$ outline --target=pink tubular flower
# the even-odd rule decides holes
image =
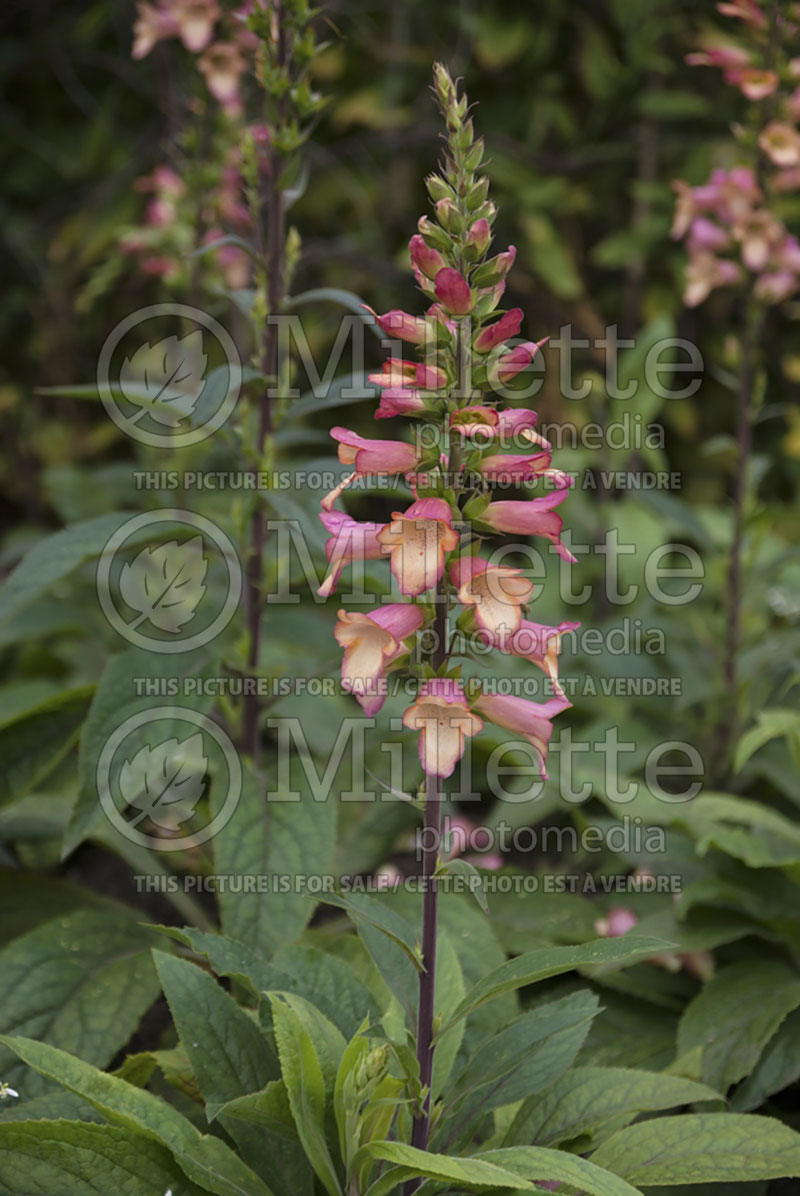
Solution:
[[[551,460],[551,453],[545,450],[531,454],[492,454],[484,458],[480,463],[479,470],[483,477],[490,481],[503,484],[518,484],[545,475]],[[559,478],[564,476],[559,473]]]
[[[400,310],[394,309],[382,315],[378,315],[372,308],[365,304],[364,308],[373,316],[381,330],[391,337],[409,343],[420,345],[424,344],[428,335],[428,326],[425,319],[413,316]]]
[[[517,335],[522,324],[523,314],[522,310],[517,307],[507,312],[493,324],[489,325],[482,330],[475,339],[474,346],[477,351],[483,353],[488,353],[499,344]]]
[[[737,85],[746,98],[754,102],[765,98],[774,93],[777,88],[779,80],[777,75],[774,71],[751,68],[742,71],[730,80]]]
[[[393,664],[409,650],[404,641],[422,627],[424,616],[422,608],[414,604],[400,603],[383,606],[367,613],[339,611],[334,633],[337,642],[345,649],[342,666],[342,687],[356,697],[368,716],[376,714],[384,704],[386,687],[381,687],[381,679]]]
[[[498,412],[498,429],[501,440],[512,441],[516,438],[527,440],[547,446],[547,442],[534,433],[533,429],[537,421],[537,413],[529,409],[519,408],[509,408]]]
[[[186,49],[196,53],[204,49],[211,41],[215,23],[220,14],[218,4],[213,0],[172,0],[172,8],[175,15],[178,35]]]
[[[452,267],[445,267],[437,273],[434,283],[434,289],[437,298],[447,312],[457,316],[466,315],[472,309],[472,295],[469,285],[460,273]]]
[[[539,667],[550,679],[556,689],[558,688],[558,657],[562,635],[566,632],[576,630],[580,626],[580,622],[564,622],[555,626],[543,625],[523,619],[517,629],[509,635],[495,635],[484,628],[478,627],[478,634],[485,643],[502,651],[527,660]]]
[[[739,281],[742,275],[739,266],[731,261],[716,258],[713,254],[700,251],[690,257],[686,271],[686,284],[684,292],[684,303],[689,307],[697,306],[706,299],[713,289],[725,285],[731,285]]]
[[[422,236],[418,233],[410,238],[409,247],[412,265],[417,269],[427,278],[433,280],[446,263],[438,251],[429,247]]]
[[[759,136],[759,146],[764,151],[774,164],[780,167],[793,167],[800,164],[800,132],[792,125],[787,122],[774,120],[768,123]]]
[[[390,523],[379,532],[377,538],[384,552],[389,554],[391,570],[402,592],[412,596],[417,596],[437,584],[444,570],[446,554],[459,546],[459,535],[452,525],[452,511],[449,503],[440,498],[425,498],[415,502],[404,512],[394,512]]]
[[[534,535],[542,536],[552,542],[561,558],[575,564],[575,559],[561,542],[560,537],[563,521],[552,509],[566,498],[568,489],[557,489],[551,493],[527,500],[516,501],[512,500],[492,502],[476,522],[490,530],[507,534]]]
[[[383,554],[383,548],[377,537],[385,525],[374,522],[359,522],[341,511],[322,512],[319,516],[329,534],[325,547],[326,556],[329,566],[328,572],[317,592],[320,596],[327,597],[332,593],[341,574],[345,567],[353,562],[381,558]]]
[[[451,431],[455,431],[465,436],[472,435],[478,430],[487,438],[498,435],[499,413],[493,408],[478,405],[457,409],[451,413],[449,424]]]
[[[529,341],[517,346],[500,357],[490,371],[490,381],[496,380],[502,385],[510,381],[530,365],[539,349],[548,341],[549,336],[538,342]]]
[[[416,367],[416,383],[422,390],[438,390],[444,388],[447,383],[447,377],[444,371],[437,367],[431,367],[421,363]]]
[[[484,694],[474,704],[475,710],[492,723],[521,737],[531,744],[538,755],[542,778],[547,780],[546,763],[547,749],[552,733],[551,719],[572,705],[564,695],[557,695],[543,703],[536,703],[519,697]]]
[[[482,255],[489,246],[491,239],[491,229],[487,218],[480,218],[471,225],[466,241],[466,245],[474,249],[478,255]]]
[[[792,296],[800,287],[800,278],[787,268],[782,270],[766,271],[761,274],[756,281],[754,290],[757,297],[770,304],[777,304],[783,302]]]
[[[428,408],[419,391],[402,387],[391,387],[384,390],[378,407],[373,415],[375,419],[391,418],[398,415],[411,415],[424,413]]]
[[[137,17],[133,25],[134,39],[132,54],[133,59],[141,59],[148,55],[159,41],[176,35],[178,27],[174,13],[160,4],[143,3],[137,3]]]
[[[450,568],[450,578],[457,588],[459,601],[466,607],[471,608],[477,625],[495,638],[506,637],[520,628],[522,621],[521,607],[531,599],[535,584],[526,578],[520,569],[507,566],[493,566],[482,557],[468,556],[454,562]]]
[[[730,238],[726,231],[707,218],[703,217],[697,217],[692,221],[688,231],[687,245],[690,251],[703,250],[720,251],[730,246]]]
[[[724,0],[717,5],[719,13],[734,18],[739,19],[755,28],[762,28],[766,26],[766,17],[756,0]]]
[[[341,427],[333,427],[330,435],[339,442],[338,457],[342,464],[355,466],[354,472],[346,476],[321,502],[323,509],[330,511],[339,495],[360,475],[408,473],[416,466],[418,458],[417,451],[413,445],[403,441],[365,439],[356,433]]]
[[[416,700],[406,711],[402,723],[409,729],[420,732],[419,747],[419,758],[425,772],[443,778],[451,775],[465,748],[465,739],[478,733],[483,727],[482,719],[470,710],[461,684],[456,678],[431,678],[422,684]]]
[[[375,385],[382,387],[403,388],[407,387],[415,382],[417,371],[417,365],[412,362],[408,362],[398,358],[389,358],[383,363],[380,374],[368,374],[368,380]]]
[[[238,47],[234,43],[217,42],[209,47],[198,61],[198,68],[204,76],[210,92],[222,105],[232,105],[238,100],[239,84],[240,78],[246,68],[245,62]]]

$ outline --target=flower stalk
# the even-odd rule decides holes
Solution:
[[[446,152],[440,172],[426,179],[435,218],[422,217],[408,247],[418,287],[430,305],[422,318],[399,310],[373,316],[394,350],[413,345],[424,359],[418,364],[393,355],[371,379],[382,392],[375,418],[427,419],[426,435],[409,441],[368,439],[341,427],[333,429],[341,464],[353,470],[322,500],[320,518],[328,531],[328,572],[317,592],[330,595],[349,564],[386,557],[397,589],[411,601],[405,606],[392,597],[370,613],[339,611],[334,635],[343,647],[342,684],[371,716],[384,705],[387,673],[402,668],[416,680],[416,697],[403,716],[403,726],[419,734],[418,750],[425,788],[421,957],[416,1033],[421,1101],[416,1105],[411,1128],[411,1145],[426,1150],[434,1111],[432,1107],[440,855],[444,785],[486,719],[531,743],[544,769],[552,718],[570,705],[558,684],[557,659],[560,630],[527,622],[522,616],[535,588],[520,570],[479,555],[478,549],[491,534],[543,536],[561,556],[571,559],[560,539],[562,520],[554,508],[566,498],[571,479],[550,467],[551,446],[534,432],[536,412],[499,405],[521,384],[543,341],[509,345],[520,329],[524,313],[500,308],[515,248],[488,258],[495,207],[487,198],[488,180],[480,175],[484,144],[475,138],[467,101],[442,65],[434,67],[434,93],[446,125]],[[451,651],[451,613],[460,605],[457,630],[532,661],[547,674],[555,695],[543,703],[481,695],[478,679],[462,677],[461,652]],[[404,473],[415,500],[384,523],[360,523],[334,506],[346,489],[350,494],[368,472]],[[495,485],[525,486],[545,483],[550,493],[493,502]],[[403,1192],[410,1196],[421,1181],[409,1180]]]

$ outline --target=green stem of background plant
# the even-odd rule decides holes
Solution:
[[[273,149],[269,157],[269,174],[265,184],[264,210],[266,217],[266,315],[275,315],[280,311],[284,300],[285,270],[285,221],[284,200],[279,181],[283,164],[281,154]],[[266,505],[257,497],[250,530],[250,549],[247,562],[245,604],[248,646],[247,667],[250,674],[258,670],[260,660],[263,559],[266,530]],[[267,440],[272,431],[272,396],[279,374],[278,349],[279,339],[277,322],[266,320],[262,342],[261,369],[265,382],[259,404],[256,451],[259,469]],[[243,698],[242,742],[245,752],[257,763],[260,742],[259,729],[259,698],[253,691]],[[275,6],[275,17],[278,34],[278,63],[281,68],[286,68],[287,47],[281,2]]]

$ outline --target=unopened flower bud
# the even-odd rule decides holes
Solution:
[[[453,245],[451,239],[446,232],[435,224],[427,217],[423,215],[418,222],[418,226],[419,232],[425,242],[430,248],[446,252],[452,251]]]
[[[426,187],[431,198],[434,202],[446,198],[453,198],[453,193],[452,188],[439,175],[431,174],[425,178]]]
[[[437,202],[435,206],[437,218],[441,226],[450,233],[460,233],[464,231],[465,224],[464,220],[453,201],[448,197]]]
[[[479,257],[485,252],[489,245],[491,240],[491,231],[489,223],[484,217],[475,221],[471,226],[465,243],[476,251]]]

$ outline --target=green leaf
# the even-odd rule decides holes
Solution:
[[[447,1136],[442,1141],[443,1148],[450,1149],[456,1143],[460,1144],[474,1127],[475,1119],[496,1108],[522,1100],[549,1086],[569,1067],[583,1044],[593,1019],[599,1011],[599,997],[588,991],[580,991],[559,1000],[535,1007],[483,1043],[474,1053],[460,1074],[451,1084],[445,1094],[445,1103],[448,1109]]]
[[[368,381],[368,376],[363,373],[355,373],[335,378],[327,385],[322,384],[312,391],[291,402],[286,413],[286,421],[297,421],[317,412],[332,410],[339,407],[367,401],[375,401],[377,393],[376,387]]]
[[[581,1067],[571,1069],[544,1092],[525,1101],[518,1111],[506,1135],[507,1144],[532,1140],[541,1145],[553,1145],[571,1140],[618,1116],[633,1116],[641,1112],[651,1112],[700,1101],[719,1100],[719,1094],[709,1087],[678,1076],[625,1068]]]
[[[748,1114],[711,1113],[670,1116],[637,1123],[622,1130],[603,1143],[591,1156],[591,1161],[629,1179],[634,1185],[657,1185],[752,1180],[800,1176],[800,1135],[775,1119]]]
[[[229,1117],[247,1122],[291,1140],[297,1139],[297,1131],[292,1113],[285,1082],[281,1079],[272,1081],[261,1091],[236,1098],[226,1103],[219,1112],[222,1119]]]
[[[559,299],[576,299],[582,294],[584,286],[571,249],[558,232],[550,218],[541,212],[522,217],[522,224],[527,242],[528,258],[532,269]]]
[[[196,954],[206,959],[215,973],[219,976],[234,978],[240,983],[251,988],[254,996],[263,990],[275,986],[272,982],[276,971],[266,956],[229,936],[188,927],[176,927],[151,924],[149,928],[189,948]]]
[[[346,910],[360,932],[362,928],[368,927],[373,928],[396,945],[410,961],[416,971],[422,971],[417,935],[409,922],[393,910],[376,899],[361,893],[353,892],[326,897],[327,902]]]
[[[679,813],[679,821],[686,825],[696,841],[698,854],[706,855],[712,846],[740,860],[751,868],[784,866],[800,862],[800,830],[797,825],[778,812],[759,802],[719,793],[705,793]]]
[[[0,1012],[0,1032],[36,1038],[62,1048],[99,1067],[107,1065],[119,1049],[128,1042],[142,1015],[158,996],[158,985],[149,954],[149,937],[131,918],[109,912],[77,911],[44,924],[15,940],[0,953],[0,974],[3,978],[4,998]],[[28,1097],[43,1091],[44,1083],[13,1062],[7,1049],[0,1051],[0,1076]]]
[[[223,932],[268,955],[281,945],[296,940],[310,918],[317,901],[301,883],[307,877],[311,860],[315,875],[331,872],[336,826],[336,799],[331,793],[322,801],[314,801],[298,758],[293,756],[291,771],[292,788],[300,795],[298,800],[285,800],[289,796],[268,780],[266,786],[245,768],[241,799],[229,822],[217,833],[213,841],[216,872],[223,875],[267,878],[255,891],[230,885],[218,895]],[[288,883],[286,892],[279,885],[279,878]],[[225,795],[220,793],[215,800],[222,802]]]
[[[476,867],[463,859],[457,857],[443,864],[441,874],[445,876],[449,874],[466,878],[470,893],[471,893],[481,909],[485,914],[489,914],[489,906],[485,895],[483,877]]]
[[[173,1196],[203,1196],[203,1190],[184,1176],[166,1148],[143,1135],[119,1127],[82,1122],[42,1121],[0,1123],[0,1192],[5,1196],[106,1196],[143,1196],[144,1192],[163,1195],[169,1190]]]
[[[519,1146],[484,1152],[477,1157],[495,1162],[511,1172],[529,1179],[552,1180],[567,1184],[593,1196],[639,1196],[638,1191],[622,1178],[605,1170],[598,1164],[564,1152],[536,1146]]]
[[[434,1017],[437,1024],[446,1022],[465,995],[465,985],[458,955],[450,934],[440,928],[438,934],[434,1000]],[[431,1086],[433,1101],[439,1096],[456,1062],[464,1035],[465,1023],[463,1019],[452,1027],[447,1035],[439,1042],[434,1056]]]
[[[94,686],[84,686],[65,691],[47,700],[32,711],[5,724],[0,730],[0,758],[4,762],[0,778],[0,806],[13,802],[21,798],[48,775],[76,742],[94,690]]]
[[[758,714],[755,725],[747,730],[740,739],[737,745],[734,762],[734,769],[738,772],[757,750],[772,739],[785,737],[791,745],[796,763],[800,758],[800,713],[797,709],[776,707],[763,710]]]
[[[442,1180],[454,1180],[479,1188],[511,1188],[516,1191],[537,1191],[533,1184],[517,1178],[516,1174],[487,1160],[451,1157],[434,1154],[397,1142],[370,1142],[358,1151],[353,1162],[353,1170],[357,1169],[366,1159],[382,1160],[397,1165],[370,1186],[367,1196],[389,1196],[403,1180],[420,1177]]]
[[[102,1124],[103,1118],[86,1102],[64,1090],[50,1090],[41,1095],[27,1100],[12,1100],[0,1109],[0,1123],[11,1121],[45,1120],[50,1121],[60,1120],[89,1121]]]
[[[673,946],[661,940],[630,934],[618,938],[598,940],[573,947],[551,947],[535,950],[510,960],[484,977],[470,990],[439,1035],[457,1020],[494,997],[550,977],[575,969],[619,965],[668,950]]]
[[[85,561],[100,554],[111,536],[131,516],[130,512],[116,512],[81,521],[39,541],[25,556],[0,589],[0,620],[6,619],[38,599],[56,582],[69,574]],[[147,539],[146,527],[138,539]],[[129,543],[134,544],[138,537],[132,536]]]
[[[686,1009],[679,1025],[677,1048],[680,1056],[699,1046],[703,1049],[702,1079],[722,1092],[749,1073],[757,1062],[764,1048],[788,1013],[800,1006],[800,977],[790,966],[777,960],[758,958],[741,961],[719,970]]]
[[[100,756],[108,739],[128,718],[153,707],[153,699],[135,679],[149,680],[155,684],[184,678],[209,676],[217,666],[202,652],[161,655],[138,648],[132,648],[110,659],[96,689],[81,736],[79,755],[80,792],[64,837],[63,856],[67,856],[86,838],[107,825],[99,800],[97,788],[97,769]],[[211,710],[214,699],[197,694],[189,698],[180,695],[169,698],[169,705],[175,707],[186,706],[199,713]],[[152,724],[147,724],[125,739],[128,759],[152,737]],[[165,739],[170,735],[170,724],[166,720],[159,724]],[[176,734],[185,737],[185,724],[175,722]]]
[[[271,1196],[270,1191],[221,1139],[202,1134],[180,1112],[153,1094],[114,1076],[105,1073],[59,1049],[23,1037],[2,1037],[2,1042],[21,1059],[45,1077],[58,1083],[87,1101],[110,1121],[132,1131],[141,1133],[165,1145],[188,1177],[217,1196]]]
[[[288,945],[276,952],[268,983],[261,986],[265,989],[282,990],[307,998],[348,1040],[355,1034],[366,1016],[372,1024],[380,1020],[380,1011],[372,995],[356,976],[352,969],[345,961],[316,948]]]
[[[322,1066],[309,1030],[293,1004],[283,994],[270,994],[274,1029],[283,1078],[298,1134],[312,1167],[330,1196],[341,1196],[341,1188],[326,1140],[326,1095]]]
[[[357,294],[343,289],[330,287],[312,289],[290,297],[284,305],[287,310],[310,303],[325,302],[330,302],[349,310],[359,317],[373,332],[379,339],[383,339],[384,334],[377,324],[374,318],[366,309],[364,302]]]
[[[735,1111],[746,1112],[759,1108],[772,1095],[782,1091],[800,1078],[800,1009],[789,1015],[769,1042],[752,1072],[737,1089],[731,1099],[731,1106]]]
[[[154,950],[153,957],[182,1044],[190,1059],[201,1091],[207,1103],[207,1118],[212,1121],[225,1103],[239,1096],[262,1089],[269,1081],[279,1078],[278,1061],[267,1039],[256,1023],[208,973],[192,963]]]

